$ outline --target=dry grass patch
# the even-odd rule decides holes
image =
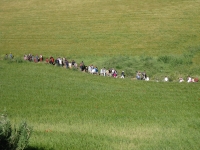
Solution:
[[[33,126],[34,124],[34,130],[37,132],[41,132],[46,133],[44,132],[55,133],[60,133],[68,135],[68,134],[72,133],[81,134],[79,135],[89,134],[96,138],[104,136],[102,137],[110,137],[108,138],[112,140],[111,141],[109,140],[111,146],[115,149],[128,149],[137,148],[139,145],[136,144],[135,141],[140,141],[140,143],[147,141],[150,143],[154,143],[159,142],[163,140],[165,140],[175,136],[180,132],[174,128],[163,128],[159,126],[155,125],[142,125],[133,127],[129,126],[123,126],[125,127],[114,125],[105,124],[99,123],[94,123],[88,122],[90,123],[79,123],[70,125],[68,124],[58,123],[54,125],[52,124],[42,124],[32,123]],[[118,142],[115,141],[120,141]]]

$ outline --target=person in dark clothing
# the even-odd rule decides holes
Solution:
[[[125,78],[125,75],[124,71],[122,71],[121,76],[121,78]]]

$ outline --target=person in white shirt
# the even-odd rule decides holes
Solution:
[[[188,83],[193,81],[192,80],[192,79],[189,75],[187,79],[189,79],[187,81]]]
[[[94,69],[96,68],[92,69],[92,74],[96,74],[96,69]]]
[[[145,81],[149,81],[150,80],[149,77],[146,77]]]
[[[62,66],[62,60],[59,56],[58,62],[59,60],[59,65]]]
[[[106,70],[104,66],[103,71],[103,76],[106,76]]]
[[[104,76],[103,75],[103,68],[101,68],[100,73],[100,75]]]
[[[121,78],[125,78],[124,70],[123,72],[122,70],[121,77]]]
[[[179,80],[180,83],[184,81],[182,77],[180,77]]]
[[[92,73],[92,69],[90,65],[88,67],[88,72],[91,73]]]
[[[164,82],[168,82],[168,77],[166,76],[165,75]]]

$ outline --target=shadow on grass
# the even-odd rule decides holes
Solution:
[[[46,150],[46,148],[42,147],[35,147],[29,146],[24,150]],[[47,149],[50,150],[55,150],[53,148],[49,148],[51,149]]]

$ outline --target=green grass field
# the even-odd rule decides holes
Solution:
[[[200,88],[199,83],[178,83],[176,79],[182,75],[185,79],[189,75],[200,78],[200,25],[200,0],[185,1],[159,0],[143,1],[130,0],[100,1],[78,0],[70,1],[56,0],[0,0],[0,7],[0,113],[7,112],[12,123],[17,124],[24,120],[33,127],[33,133],[30,139],[28,150],[75,150],[84,149],[92,150],[96,149],[111,150],[150,149],[154,150],[167,149],[193,149],[198,150],[200,146]],[[119,72],[124,70],[127,76],[124,80],[92,75],[75,70],[71,70],[42,63],[33,63],[21,61],[22,56],[29,53],[47,56],[58,56],[65,57],[70,60],[75,59],[78,63],[83,60],[86,65],[93,64],[100,68],[105,66],[106,68],[115,67]],[[151,80],[150,82],[132,80],[136,70],[146,70]],[[166,74],[173,82],[153,82],[157,78],[161,81]],[[14,60],[4,60],[4,55],[12,52],[15,57]]]
[[[171,82],[167,83],[159,82],[148,82],[125,79],[116,79],[107,77],[97,76],[44,64],[24,63],[20,63],[1,61],[1,93],[0,110],[6,110],[12,122],[16,124],[22,120],[26,120],[33,127],[34,131],[30,140],[30,149],[125,149],[199,149],[200,127],[200,114],[199,110],[200,102],[200,88],[199,83],[178,83]]]
[[[171,54],[181,54],[190,48],[199,45],[200,37],[199,38],[200,10],[200,4],[199,0],[185,1],[187,0],[165,0],[152,0],[147,2],[143,0],[139,1],[133,0],[117,1],[100,1],[78,0],[73,1],[53,0],[31,0],[27,1],[19,0],[14,1],[12,0],[7,1],[3,0],[0,3],[0,34],[1,42],[0,49],[3,54],[11,52],[17,55],[23,55],[26,53],[36,53],[46,55],[73,55],[77,57],[81,55],[97,56],[112,55],[132,55],[132,56],[145,54],[153,56]]]

